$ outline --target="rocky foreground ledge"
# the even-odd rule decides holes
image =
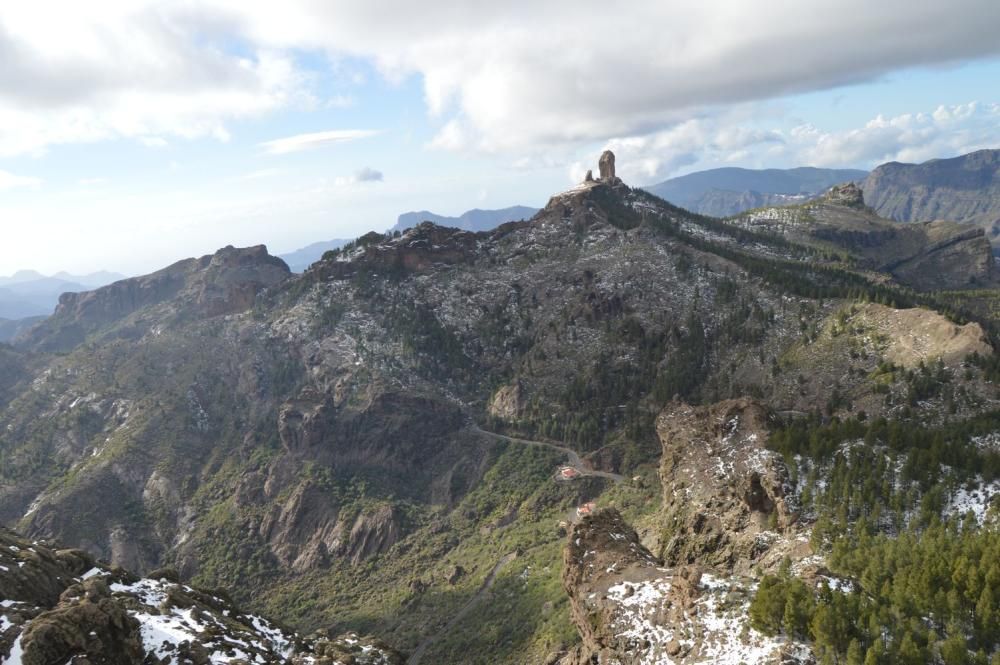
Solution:
[[[81,550],[54,548],[42,543],[28,541],[7,530],[0,530],[0,662],[5,665],[118,664],[235,663],[311,665],[402,665],[402,656],[376,641],[349,634],[336,638],[317,636],[305,638],[258,615],[242,612],[224,592],[199,590],[179,582],[176,573],[166,568],[141,579],[119,568],[102,564]]]

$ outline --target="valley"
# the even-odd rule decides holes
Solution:
[[[895,662],[905,634],[924,654],[963,634],[956,602],[931,633],[865,605],[871,626],[830,619],[879,592],[885,573],[863,570],[846,545],[882,553],[884,535],[947,539],[972,510],[986,540],[1000,453],[990,443],[999,429],[997,271],[984,232],[950,222],[902,225],[877,217],[856,185],[836,186],[810,203],[756,209],[725,220],[691,213],[617,178],[612,154],[599,175],[554,196],[533,218],[478,232],[423,223],[399,233],[371,233],[327,252],[298,276],[263,247],[232,248],[63,299],[53,315],[0,351],[0,519],[30,542],[55,542],[141,576],[169,567],[191,589],[224,589],[240,607],[328,642],[361,635],[408,663],[563,663],[823,662],[863,650],[879,662]],[[28,628],[3,629],[0,646],[9,652]],[[986,573],[977,573],[976,589],[992,588]]]

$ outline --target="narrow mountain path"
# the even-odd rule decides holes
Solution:
[[[517,557],[517,552],[510,552],[500,559],[487,576],[477,592],[449,621],[445,626],[422,642],[408,659],[406,665],[418,665],[423,657],[427,649],[442,636],[450,631],[480,602],[493,586],[501,569]]]
[[[566,454],[568,465],[575,470],[582,476],[591,476],[607,478],[616,482],[625,482],[625,477],[618,474],[593,469],[583,461],[577,452],[567,447],[550,442],[529,440],[483,430],[476,425],[472,425],[471,430],[476,433],[496,438],[511,443],[541,447],[545,447]]]

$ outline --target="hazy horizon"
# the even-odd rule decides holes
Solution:
[[[294,2],[282,5],[220,1],[177,4],[100,2],[80,7],[44,2],[8,8],[0,19],[6,63],[0,94],[0,212],[9,231],[0,249],[0,275],[20,270],[141,273],[224,246],[265,244],[276,255],[316,242],[390,227],[401,212],[425,209],[452,216],[474,207],[542,206],[549,196],[580,179],[604,147],[617,151],[622,178],[638,186],[713,167],[783,168],[803,166],[868,169],[889,160],[917,162],[1000,145],[1000,101],[981,82],[1000,79],[1000,47],[991,28],[1000,22],[1000,6],[981,0],[967,0],[945,7],[933,2],[839,3],[835,10],[815,1],[782,8],[719,1],[694,8],[658,2],[637,3],[626,13],[604,3],[518,3],[423,7]]]

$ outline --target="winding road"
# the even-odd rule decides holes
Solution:
[[[607,478],[616,482],[625,482],[625,477],[621,475],[593,469],[583,461],[577,452],[569,448],[550,442],[529,440],[483,430],[476,425],[472,425],[470,429],[475,433],[496,438],[510,443],[549,448],[566,455],[567,465],[574,469],[582,476],[590,476]]]
[[[501,569],[516,558],[517,552],[511,552],[502,557],[486,577],[476,594],[439,630],[424,640],[408,659],[406,665],[419,665],[427,649],[445,634],[452,630],[485,596],[493,586]],[[546,448],[562,453],[566,456],[568,466],[577,471],[580,476],[602,477],[617,482],[625,482],[625,477],[621,475],[593,469],[583,461],[577,452],[567,447],[550,442],[529,440],[486,431],[473,424],[469,429],[474,433],[511,443]]]

